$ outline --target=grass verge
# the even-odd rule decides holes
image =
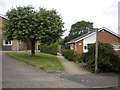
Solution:
[[[40,69],[43,70],[64,70],[64,69],[61,63],[56,56],[48,54],[37,52],[36,51],[36,56],[35,57],[31,57],[30,53],[31,54],[30,52],[7,52],[4,54],[6,54],[18,60],[28,64],[35,67]]]

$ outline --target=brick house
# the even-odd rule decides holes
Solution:
[[[10,50],[14,51],[25,50],[30,50],[31,48],[31,43],[30,42],[26,44],[26,43],[15,40],[11,41],[5,40],[4,37],[2,37],[2,33],[4,33],[2,31],[3,23],[6,19],[7,21],[7,18],[1,15],[0,16],[0,35],[2,38],[2,48],[4,50]],[[38,50],[38,44],[39,46],[38,41],[35,46],[35,50]]]
[[[81,53],[86,52],[88,51],[88,47],[91,43],[92,44],[96,42],[96,32],[90,32],[92,33],[88,33],[79,37],[76,38],[66,43],[66,46],[67,44],[70,48],[71,49],[75,50],[76,51]],[[98,40],[99,42],[108,43],[114,46],[114,49],[116,53],[120,55],[120,35],[117,34],[111,31],[104,27],[103,27],[99,29],[98,32]]]

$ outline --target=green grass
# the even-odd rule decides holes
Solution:
[[[31,53],[29,52],[7,52],[4,54],[6,54],[12,57],[17,59],[18,60],[28,64],[35,67],[40,69],[43,70],[64,70],[64,69],[61,63],[56,56],[48,54],[37,52],[36,51],[36,56],[35,57],[31,57]]]

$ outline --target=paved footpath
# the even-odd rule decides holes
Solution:
[[[100,74],[93,74],[85,70],[73,62],[69,61],[62,56],[60,55],[57,56],[57,57],[62,63],[65,69],[66,73],[67,74],[62,75],[61,78],[62,78],[73,81],[74,82],[87,86],[93,88],[103,88],[114,87],[118,87],[118,75],[110,73],[102,74],[104,73]]]
[[[84,74],[90,74],[90,72],[89,72],[85,70],[84,70],[78,66],[78,65],[73,62],[69,61],[62,56],[60,55],[57,56],[57,57],[62,63],[64,67],[67,74],[72,75],[79,74],[77,75]]]
[[[56,73],[54,74],[48,73],[32,67],[29,65],[12,58],[8,56],[3,54],[2,59],[2,87],[5,88],[83,88],[88,87],[83,85],[82,85],[76,82],[74,82],[70,80],[65,79],[60,77],[62,75],[60,74],[56,74]]]

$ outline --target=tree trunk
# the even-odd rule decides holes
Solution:
[[[31,42],[31,57],[35,57],[35,41],[33,39]]]

